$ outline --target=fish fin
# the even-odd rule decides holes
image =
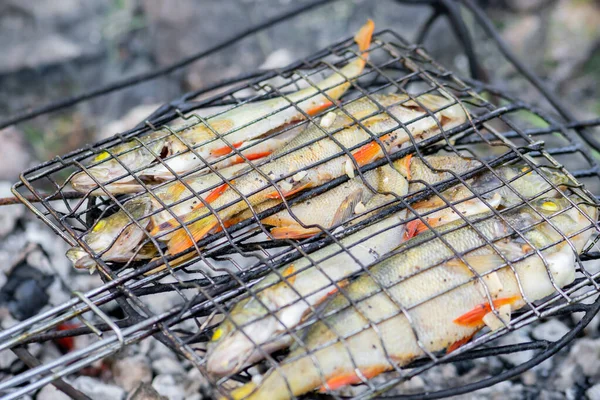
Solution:
[[[309,228],[305,228],[299,225],[289,225],[287,226],[281,226],[272,228],[270,232],[274,239],[301,239],[311,237],[317,234],[323,232],[317,227]]]
[[[406,241],[429,229],[422,220],[416,219],[407,223],[406,222],[405,239]],[[428,220],[427,222],[434,228],[435,224]]]
[[[453,320],[453,322],[461,326],[474,327],[480,326],[484,324],[483,319],[487,313],[493,310],[489,303],[484,303],[477,306],[473,309]],[[516,302],[519,298],[519,296],[510,296],[512,297],[499,298],[492,301],[495,310],[502,306],[506,304],[510,304],[511,305]]]
[[[362,199],[363,195],[363,191],[361,189],[357,189],[349,194],[341,203],[334,215],[330,226],[332,227],[341,224],[350,218],[354,214],[354,210],[356,206]]]
[[[306,111],[308,115],[313,116],[319,113],[320,112],[330,108],[333,104],[334,103],[328,100],[327,101],[317,104],[312,107],[307,109]]]
[[[353,152],[352,155],[356,161],[360,165],[358,166],[363,166],[379,158],[379,156],[382,151],[381,146],[375,141],[366,144],[361,147]],[[388,135],[380,137],[380,141],[385,141]]]
[[[309,188],[313,186],[311,181],[307,181],[305,182],[298,182],[293,185],[291,190],[287,192],[282,191],[283,195],[285,198]],[[280,199],[281,197],[280,193],[279,192],[275,190],[275,191],[269,193],[265,196],[269,199]]]
[[[223,225],[225,226],[225,229],[242,221],[242,218],[235,218],[235,217],[228,220],[223,221]],[[217,225],[214,229],[214,233],[222,232],[223,228],[221,225]]]
[[[184,255],[173,260],[168,262],[173,269],[174,268],[197,255],[193,253],[188,254]],[[167,267],[165,263],[164,263],[151,270],[144,273],[143,276],[148,276],[153,275],[166,269]],[[162,260],[162,257],[156,257],[149,261],[152,262],[158,260]]]
[[[250,161],[256,160],[261,158],[266,157],[272,154],[272,150],[268,150],[266,151],[245,154],[245,157]],[[244,161],[240,156],[240,162]]]
[[[357,44],[360,51],[363,52],[367,50],[370,46],[375,26],[374,22],[370,18],[355,35],[354,40]],[[367,54],[363,55],[366,59]]]
[[[217,219],[214,215],[210,215],[188,226],[189,233],[185,230],[183,228],[177,231],[169,241],[167,246],[170,254],[177,254],[193,246],[195,242],[201,239],[209,233],[218,223]]]
[[[472,335],[463,338],[456,341],[449,346],[448,346],[446,350],[446,354],[453,352],[467,343],[472,339],[475,334],[474,332]]]
[[[168,187],[167,192],[168,196],[171,198],[176,199],[180,198],[183,193],[187,188],[183,182],[176,182],[174,183]]]
[[[293,285],[297,277],[297,273],[296,275],[292,275],[296,270],[294,264],[291,264],[283,271],[282,276],[284,279],[286,284]]]
[[[216,148],[211,151],[211,155],[215,157],[218,157],[226,155],[232,152],[234,148],[238,148],[245,142],[241,141],[243,142],[232,143],[232,145],[226,145],[222,147]]]
[[[326,385],[321,386],[319,390],[322,394],[324,392],[336,390],[342,387],[353,384],[358,384],[363,383],[363,381],[354,370],[348,373],[344,373],[330,377],[326,380]],[[370,379],[374,377],[387,370],[388,368],[382,365],[380,366],[376,365],[371,367],[364,368],[360,370],[361,374],[367,379]]]
[[[210,203],[214,201],[224,193],[225,191],[229,186],[229,185],[234,183],[233,179],[232,181],[223,183],[223,184],[212,190],[209,194],[205,199],[206,203]],[[201,201],[200,204],[197,205],[193,208],[195,209],[204,207],[204,205]]]
[[[329,297],[335,294],[339,291],[339,288],[342,288],[348,285],[350,281],[348,280],[350,279],[344,279],[340,281],[339,281],[337,286],[335,286],[326,294],[325,298]]]

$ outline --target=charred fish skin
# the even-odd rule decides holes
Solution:
[[[472,255],[473,265],[479,274],[495,274],[500,287],[483,289],[471,270],[460,266],[452,258],[454,252],[436,238],[379,263],[370,270],[371,274],[363,276],[351,284],[329,304],[324,321],[319,321],[309,327],[303,340],[277,369],[270,371],[259,385],[248,384],[231,393],[234,399],[287,399],[317,388],[328,391],[349,383],[360,383],[380,373],[405,364],[429,351],[439,351],[459,340],[470,337],[483,326],[487,315],[476,314],[483,310],[493,308],[488,303],[490,295],[494,308],[509,306],[509,313],[525,304],[523,295],[531,302],[552,293],[555,289],[541,260],[534,252],[511,239],[506,244],[503,238],[517,230],[535,246],[550,246],[542,252],[547,264],[556,264],[556,260],[575,259],[573,250],[564,240],[564,235],[569,236],[575,252],[579,252],[594,230],[588,219],[596,220],[597,210],[587,206],[573,207],[566,198],[558,199],[546,198],[532,202],[533,208],[525,206],[505,214],[503,220],[492,218],[474,224],[484,238],[467,226],[450,233],[452,225],[460,226],[460,220],[443,228],[445,239],[456,251],[466,253],[475,246],[485,246]],[[513,269],[496,260],[497,250],[485,247],[486,241],[494,241],[510,260],[526,254],[531,256],[513,264]],[[519,289],[515,274],[524,282],[543,280],[548,282],[542,290]],[[560,285],[568,284],[575,276],[563,270]],[[433,232],[411,240],[425,241]],[[382,286],[387,288],[386,294],[381,291]],[[411,317],[408,321],[403,310]],[[542,268],[531,269],[536,264]]]
[[[105,190],[113,194],[124,193],[135,193],[143,190],[135,178],[124,168],[122,163],[130,170],[144,169],[137,174],[146,181],[159,182],[174,178],[170,169],[179,174],[191,171],[204,165],[202,159],[208,162],[215,162],[233,152],[234,148],[239,149],[248,159],[256,159],[266,156],[289,141],[289,137],[285,140],[275,137],[267,140],[268,144],[254,147],[252,141],[287,124],[303,121],[307,114],[313,116],[333,105],[331,100],[336,101],[347,91],[351,84],[364,70],[374,28],[374,23],[369,19],[355,36],[355,41],[363,55],[357,58],[315,85],[284,96],[243,105],[215,115],[184,129],[176,135],[171,134],[171,129],[163,129],[115,147],[112,151],[115,157],[105,151],[96,156],[93,161],[102,163],[75,174],[71,179],[71,185],[75,190],[96,195],[106,195]],[[244,160],[239,157],[232,155],[226,159],[216,164],[220,167],[225,167]],[[150,167],[151,163],[158,161],[157,156],[164,160],[158,166]],[[140,146],[138,140],[147,145],[150,149]],[[104,190],[99,188],[95,180],[104,186]],[[121,178],[110,184],[106,183],[117,178]],[[124,150],[132,150],[121,155]]]

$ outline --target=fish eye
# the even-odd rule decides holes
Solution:
[[[105,227],[107,222],[103,219],[104,220],[100,220],[92,229],[93,232],[97,232]]]
[[[559,210],[559,206],[555,201],[549,200],[545,199],[547,200],[543,200],[541,204],[541,208],[546,211],[555,212]]]
[[[211,341],[215,341],[219,340],[222,337],[223,333],[223,329],[221,328],[219,328],[215,330],[212,336]]]
[[[110,157],[110,153],[107,152],[109,151],[102,151],[101,153],[96,156],[93,160],[95,162],[99,162],[105,160]]]

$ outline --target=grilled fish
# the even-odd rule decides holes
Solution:
[[[255,296],[237,303],[213,335],[207,356],[207,370],[214,375],[222,375],[236,372],[247,365],[262,359],[264,355],[287,345],[291,339],[284,333],[298,324],[303,316],[337,288],[334,282],[343,285],[343,279],[356,272],[370,261],[374,262],[381,256],[399,245],[403,240],[403,222],[405,210],[342,240],[342,244],[348,248],[352,256],[343,252],[337,244],[333,244],[305,258],[282,267],[279,272],[270,274],[252,289]],[[430,184],[436,184],[449,178],[450,173],[435,173],[428,167],[443,166],[446,171],[463,174],[479,166],[478,162],[471,159],[455,156],[426,156],[427,165],[420,160],[412,162],[410,156],[393,162],[398,173],[387,166],[365,173],[365,179],[371,173],[377,173],[381,184],[385,183],[398,195],[407,194],[406,182],[403,177],[409,176]],[[374,204],[368,204],[368,208],[372,208],[388,196],[374,196]],[[319,204],[318,197],[328,197],[332,190],[314,198]],[[296,207],[303,207],[302,202],[291,209],[296,215]],[[312,213],[319,214],[320,207],[315,207]],[[420,189],[418,184],[412,184],[412,190]],[[316,219],[327,217],[317,214]]]
[[[494,217],[474,223],[480,234],[459,220],[439,229],[447,244],[429,231],[401,245],[401,251],[372,267],[369,275],[364,275],[346,287],[343,294],[336,295],[321,314],[321,319],[307,328],[302,341],[278,367],[268,372],[259,384],[249,383],[231,392],[233,399],[288,399],[315,389],[331,391],[352,383],[361,383],[383,372],[406,364],[428,352],[439,351],[471,337],[486,324],[494,329],[502,328],[510,317],[510,312],[555,292],[556,288],[572,282],[575,275],[575,258],[594,231],[590,221],[596,221],[597,209],[580,204],[581,212],[566,199],[541,198],[531,202],[533,208],[526,205],[504,214],[502,218]],[[515,260],[526,256],[523,260],[514,262],[512,268],[505,266],[505,260]],[[493,242],[495,249],[486,244],[486,239]],[[454,258],[456,254],[466,254],[460,259]],[[563,235],[571,236],[569,245]],[[518,278],[524,285],[519,289]],[[475,272],[485,278],[477,279]],[[545,258],[544,264],[537,251]]]
[[[174,182],[154,189],[152,194],[146,193],[123,203],[123,209],[108,217],[99,220],[82,239],[92,251],[105,261],[124,262],[131,260],[140,260],[152,258],[158,255],[158,250],[153,243],[142,244],[150,237],[149,232],[153,227],[171,219],[175,216],[184,215],[201,202],[200,198],[209,203],[223,187],[221,178],[216,173],[199,176],[192,176],[185,178],[180,182]],[[67,250],[67,256],[73,263],[76,268],[88,269],[92,272],[98,264],[80,245]],[[241,163],[224,169],[220,171],[224,178],[231,179],[245,167]],[[134,221],[129,217],[128,213],[132,216]]]
[[[369,142],[372,134],[381,135],[380,142],[387,152],[393,152],[409,142],[411,137],[418,141],[438,133],[441,124],[445,130],[465,122],[466,116],[460,104],[452,104],[445,98],[429,94],[419,96],[416,102],[405,95],[388,94],[371,96],[375,101],[365,98],[355,100],[336,112],[333,122],[325,127],[313,124],[281,150],[281,157],[275,158],[236,180],[235,184],[210,205],[215,209],[220,209],[217,216],[206,213],[206,209],[200,208],[186,216],[189,233],[180,228],[168,242],[169,253],[176,254],[188,248],[205,236],[218,224],[218,219],[227,220],[245,210],[273,198],[287,197],[308,188],[317,186],[354,170],[354,162],[361,166],[385,156],[377,141]],[[172,231],[180,226],[177,220],[160,228]],[[442,110],[435,113],[436,119],[429,117],[420,104],[433,111]],[[351,156],[343,155],[340,145],[347,149],[356,148]],[[266,178],[272,181],[277,180],[274,188]],[[355,123],[354,119],[361,120],[362,127]],[[398,120],[406,124],[406,129],[402,127]],[[386,111],[381,111],[380,106],[386,107]],[[301,179],[293,178],[301,173]],[[242,199],[240,193],[247,199]]]
[[[71,184],[75,190],[96,195],[106,195],[105,190],[114,194],[140,192],[142,188],[136,177],[147,183],[155,183],[174,178],[171,170],[178,175],[198,169],[207,163],[217,162],[216,166],[225,167],[244,159],[231,153],[236,149],[250,159],[256,159],[266,156],[291,139],[290,135],[285,135],[283,140],[276,135],[259,146],[253,146],[256,139],[268,136],[287,125],[304,120],[307,115],[315,115],[329,107],[347,91],[351,84],[363,71],[375,24],[370,19],[354,37],[363,55],[315,85],[284,96],[252,103],[247,103],[214,116],[186,128],[174,135],[168,130],[159,130],[142,137],[114,147],[110,152],[104,151],[93,159],[93,165],[71,177]],[[134,176],[128,173],[124,166],[135,172]],[[162,160],[158,165],[150,167],[158,159]],[[104,189],[99,188],[98,183],[102,184]],[[220,161],[224,156],[229,158]]]

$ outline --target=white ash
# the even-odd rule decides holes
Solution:
[[[195,368],[191,368],[186,375],[186,379],[185,390],[186,400],[194,399],[198,400],[202,398],[200,391],[201,386],[207,384],[207,379],[203,376],[199,370]]]
[[[531,330],[531,326],[526,326],[513,332],[509,335],[504,335],[498,340],[498,344],[502,346],[512,345],[521,343],[530,342],[531,340],[529,333]],[[531,359],[535,354],[533,350],[525,350],[527,351],[514,352],[514,353],[499,355],[503,360],[508,362],[514,366],[519,365]]]
[[[24,215],[25,211],[25,207],[22,205],[9,205],[0,207],[0,239],[5,237],[14,230],[16,225],[20,218]],[[10,189],[12,185],[8,182],[0,181],[0,198],[5,197],[12,196]]]
[[[581,368],[582,371],[585,376],[590,378],[595,382],[600,381],[600,339],[596,339],[582,338],[574,343],[569,353],[567,364],[574,363]]]

